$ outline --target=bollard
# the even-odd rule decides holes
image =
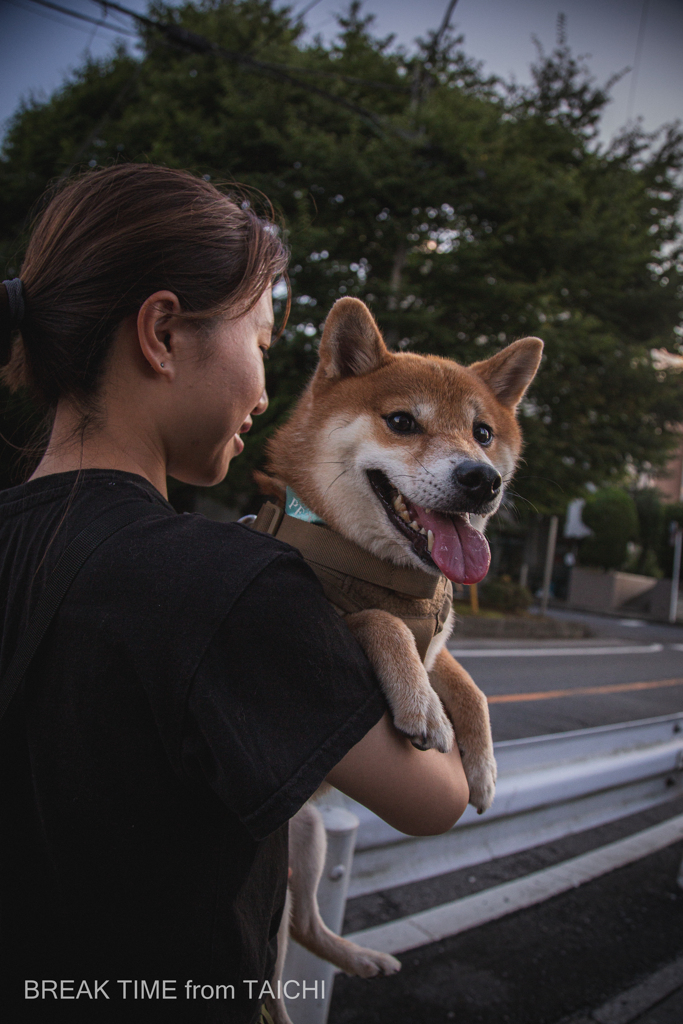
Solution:
[[[342,927],[354,849],[359,822],[355,814],[341,807],[320,805],[318,809],[322,815],[327,837],[327,851],[325,865],[318,888],[318,902],[322,918],[330,929],[339,934]],[[307,986],[306,998],[287,1000],[287,1010],[294,1024],[326,1024],[330,1007],[335,967],[326,961],[321,960],[290,939],[283,974],[283,983],[291,979],[299,982],[298,990],[302,992],[304,981]],[[316,982],[318,989],[311,991]]]

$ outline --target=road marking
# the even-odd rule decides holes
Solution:
[[[634,1024],[647,1011],[678,990],[683,984],[683,956],[664,966],[637,985],[619,994],[588,1015],[580,1014],[564,1020],[564,1024],[618,1024]]]
[[[649,855],[683,839],[683,814],[621,840],[521,878],[395,921],[346,935],[347,939],[379,951],[395,954],[447,938],[539,903]]]
[[[594,656],[599,655],[625,654],[630,655],[637,654],[658,653],[664,649],[664,645],[660,643],[654,643],[647,645],[631,645],[599,647],[517,648],[466,649],[449,648],[451,654],[458,658],[518,657]],[[683,645],[672,645],[677,649],[683,650]]]
[[[683,644],[672,644],[672,649],[679,651],[683,651]]]
[[[670,679],[588,687],[580,687],[557,690],[522,693],[492,695],[487,698],[489,704],[506,703],[552,699],[571,696],[578,696],[625,692],[669,687],[683,685],[683,677]]]

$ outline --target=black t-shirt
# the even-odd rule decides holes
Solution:
[[[94,553],[77,576],[0,730],[0,1002],[18,1020],[103,1020],[247,1022],[255,1017],[262,983],[272,975],[287,875],[287,822],[339,760],[380,718],[387,706],[366,659],[296,550],[238,524],[218,524],[198,515],[178,515],[146,479],[118,471],[90,470],[48,476],[0,493],[0,588],[4,597],[0,673],[5,672],[47,578],[67,543],[91,520],[118,503],[138,502],[150,515],[124,528]]]

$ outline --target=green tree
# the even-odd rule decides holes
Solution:
[[[521,411],[527,446],[514,488],[540,511],[560,511],[587,483],[620,482],[637,470],[660,466],[675,440],[668,427],[683,418],[680,386],[652,367],[648,349],[677,343],[682,265],[677,230],[683,137],[675,125],[652,137],[635,128],[604,149],[595,139],[599,117],[609,96],[570,54],[562,25],[554,53],[539,53],[532,86],[518,90],[485,76],[449,33],[425,40],[413,55],[372,33],[371,19],[353,2],[332,45],[301,43],[302,24],[269,0],[203,1],[176,7],[154,4],[150,17],[209,39],[240,59],[209,49],[197,53],[150,26],[142,30],[140,59],[116,51],[109,60],[85,63],[48,102],[23,104],[10,125],[0,159],[0,256],[10,276],[18,267],[31,209],[49,181],[78,167],[123,160],[151,160],[194,170],[216,181],[239,181],[268,195],[282,221],[292,253],[293,316],[269,363],[272,403],[249,436],[246,451],[220,490],[225,501],[245,507],[252,492],[251,470],[260,460],[264,441],[282,419],[314,367],[321,326],[330,304],[342,294],[356,295],[370,304],[391,345],[472,362],[525,334],[540,334],[547,344],[543,366]],[[0,425],[16,439],[22,433],[14,422]]]
[[[640,551],[634,566],[634,571],[647,575],[656,575],[661,574],[657,556],[661,541],[663,526],[665,517],[664,510],[659,493],[655,488],[644,488],[636,491],[633,495],[638,518]]]
[[[627,556],[627,546],[629,542],[637,540],[639,533],[638,513],[633,498],[623,490],[615,487],[610,487],[599,490],[588,498],[582,512],[582,520],[594,533],[582,542],[579,555],[580,562],[585,565],[594,566],[609,570],[622,568]]]

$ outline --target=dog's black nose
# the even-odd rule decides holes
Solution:
[[[489,464],[475,462],[471,460],[464,460],[454,469],[454,475],[457,485],[475,502],[484,503],[493,499],[499,491],[502,483],[501,475]]]

